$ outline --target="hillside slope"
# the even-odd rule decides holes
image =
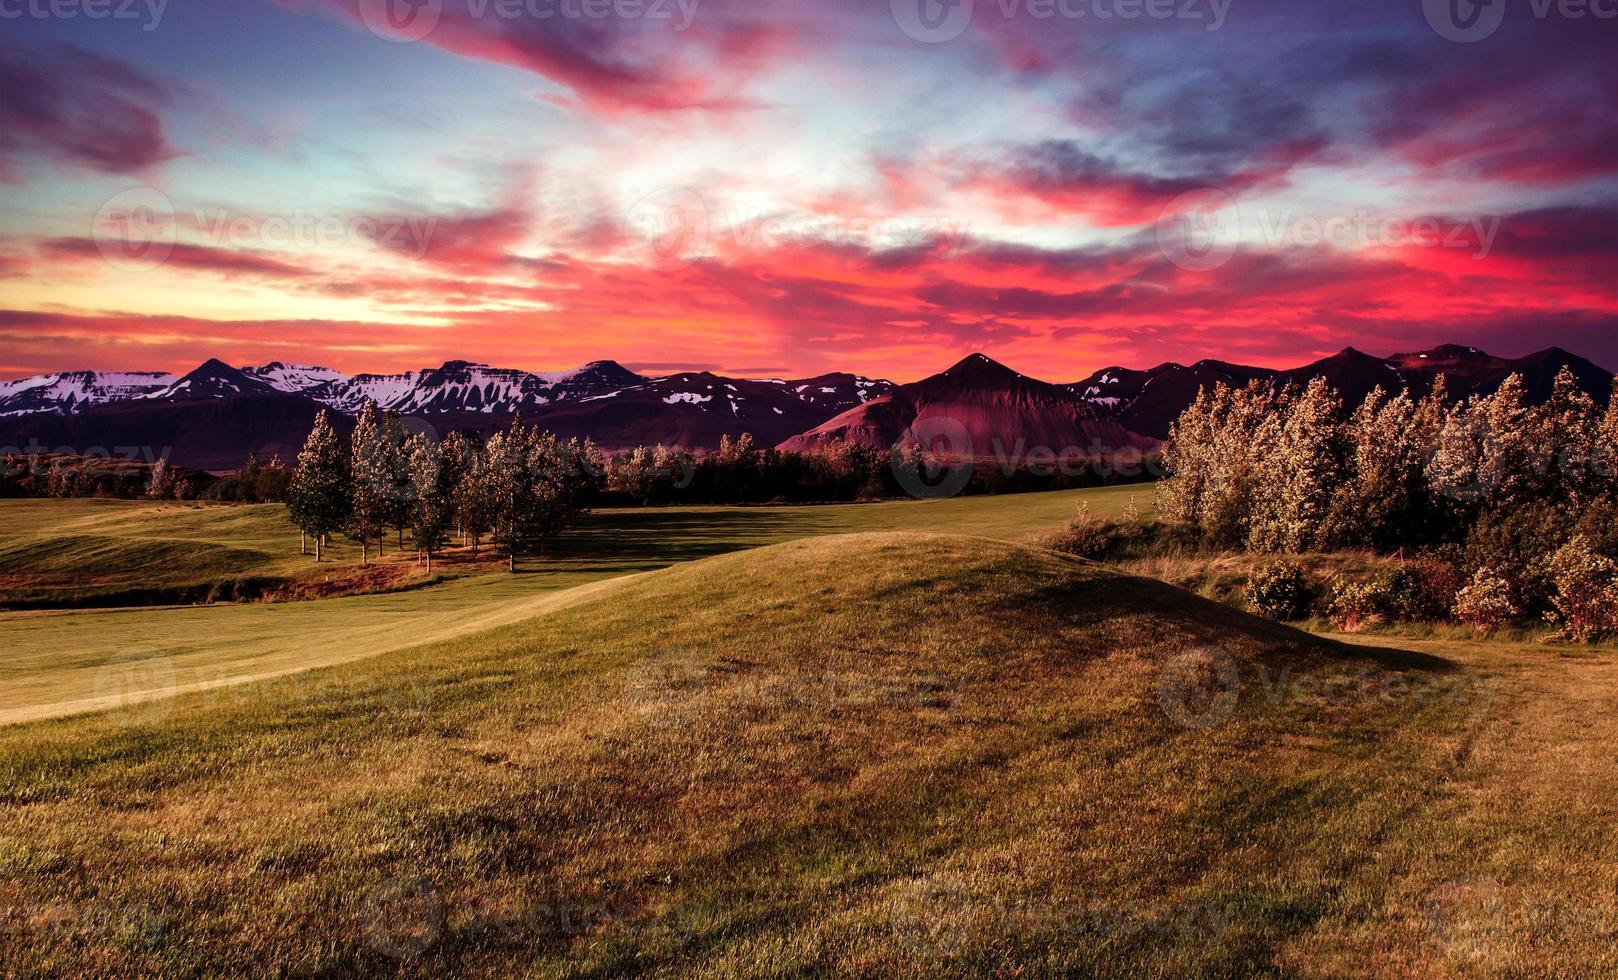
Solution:
[[[217,696],[184,696],[153,715],[127,711],[0,731],[0,846],[11,908],[53,911],[62,927],[14,929],[10,965],[23,973],[289,973],[334,975],[685,972],[701,974],[1176,973],[1284,972],[1286,946],[1340,909],[1342,876],[1373,861],[1379,837],[1441,779],[1464,705],[1438,698],[1398,703],[1352,692],[1401,690],[1444,675],[1438,660],[1338,647],[1152,583],[1034,549],[953,535],[880,534],[824,538],[713,558],[603,585],[539,618],[376,660]]]
[[[973,354],[938,375],[896,388],[890,394],[853,408],[815,428],[781,443],[782,450],[809,451],[840,441],[852,441],[882,449],[920,445],[954,456],[1015,458],[1037,447],[1104,457],[1125,448],[1150,448],[1155,441],[1137,435],[1102,415],[1097,408],[1068,387],[1053,385],[1019,374],[981,354]]]

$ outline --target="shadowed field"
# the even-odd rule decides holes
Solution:
[[[1162,585],[1024,547],[950,535],[878,534],[795,542],[608,583],[534,618],[346,667],[0,732],[0,862],[11,908],[25,910],[13,963],[23,972],[232,972],[588,975],[646,971],[710,975],[1046,972],[1112,975],[1332,974],[1361,955],[1439,976],[1446,955],[1468,956],[1466,908],[1439,943],[1423,919],[1423,898],[1455,874],[1479,870],[1479,851],[1434,840],[1435,826],[1488,801],[1465,783],[1498,779],[1475,760],[1494,751],[1516,708],[1492,696],[1513,672],[1416,653],[1348,647],[1266,623]],[[1595,889],[1612,867],[1612,844],[1580,840],[1587,856],[1576,876]],[[1526,811],[1514,829],[1531,835],[1568,830]],[[1607,954],[1588,946],[1568,963],[1599,964]],[[1406,851],[1424,864],[1389,864]]]
[[[396,554],[390,539],[387,559],[413,590],[271,605],[261,603],[0,613],[0,645],[13,653],[0,662],[0,724],[41,718],[359,659],[531,616],[556,591],[680,562],[804,537],[853,531],[948,530],[1007,539],[1027,538],[1060,526],[1084,499],[1098,514],[1119,514],[1132,497],[1149,510],[1150,487],[946,500],[815,507],[615,509],[587,515],[546,560],[532,559],[513,577],[484,549],[485,564],[474,565],[464,550],[447,553],[431,580],[415,572],[412,556]],[[0,501],[6,534],[0,538],[0,601],[29,587],[84,592],[99,599],[166,586],[225,592],[245,577],[317,588],[325,578],[341,583],[357,574],[357,547],[334,538],[333,562],[318,566],[297,552],[298,537],[280,506],[203,506],[91,500]]]

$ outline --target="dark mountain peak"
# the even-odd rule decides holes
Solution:
[[[631,371],[615,360],[608,359],[592,361],[583,366],[579,371],[611,376],[625,376],[633,378],[640,378],[641,376]]]
[[[241,376],[242,372],[238,369],[231,366],[216,358],[210,358],[187,375],[187,377],[197,376],[198,377]]]
[[[271,385],[215,358],[211,358],[172,384],[145,397],[161,399],[215,398],[240,395],[274,395],[281,394]]]
[[[947,378],[958,384],[963,383],[982,385],[1002,385],[1025,380],[1024,376],[1001,363],[981,353],[973,353],[933,378]]]
[[[1353,364],[1364,364],[1368,363],[1381,364],[1387,363],[1383,359],[1366,353],[1351,346],[1344,348],[1338,352],[1320,360],[1316,364],[1344,363]]]

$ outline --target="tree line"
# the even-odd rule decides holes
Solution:
[[[1162,454],[1169,478],[1158,485],[1159,514],[1190,526],[1210,545],[1279,554],[1352,548],[1442,556],[1465,571],[1454,606],[1457,617],[1483,626],[1538,615],[1571,636],[1618,629],[1618,383],[1605,410],[1583,391],[1565,367],[1544,404],[1530,405],[1522,376],[1512,375],[1494,393],[1457,401],[1448,399],[1442,377],[1425,398],[1376,390],[1350,411],[1324,378],[1278,391],[1263,382],[1205,389],[1174,425]]]
[[[388,533],[395,532],[402,551],[406,529],[427,567],[454,532],[472,547],[473,558],[485,537],[505,556],[512,572],[521,557],[546,549],[599,489],[604,471],[600,452],[588,440],[563,443],[552,434],[527,427],[519,414],[507,429],[482,440],[456,432],[441,441],[408,433],[397,415],[383,413],[367,401],[348,440],[342,438],[322,410],[300,454],[287,489],[286,502],[293,523],[300,528],[305,554],[309,537],[314,539],[315,561],[322,561],[323,545],[331,534],[342,533],[361,546],[362,562],[368,562],[373,541],[380,556]]]

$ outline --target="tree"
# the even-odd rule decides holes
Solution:
[[[1528,445],[1538,483],[1537,494],[1568,499],[1577,506],[1587,503],[1599,489],[1595,471],[1597,464],[1597,439],[1600,421],[1594,401],[1581,389],[1570,367],[1564,365],[1554,381],[1551,396],[1545,403],[1529,411],[1528,420],[1531,438]]]
[[[262,468],[256,453],[250,453],[241,470],[236,474],[235,483],[235,499],[240,502],[249,503],[260,502],[257,492],[259,479],[262,473]]]
[[[341,439],[331,425],[327,412],[322,410],[316,417],[314,426],[298,459],[298,465],[290,484],[287,503],[291,518],[303,535],[314,535],[317,563],[322,560],[321,544],[325,536],[344,527],[350,514],[351,470]],[[307,554],[307,547],[300,539],[302,552]]]
[[[536,506],[534,512],[533,540],[543,554],[575,517],[582,513],[590,494],[602,487],[600,456],[593,444],[575,439],[563,444],[550,432],[529,434],[528,470],[534,483]]]
[[[384,415],[381,422],[381,432],[386,470],[386,486],[384,498],[383,519],[386,525],[397,530],[398,547],[403,550],[403,531],[414,522],[415,497],[410,464],[411,438],[398,413],[390,412]]]
[[[459,518],[459,494],[461,485],[469,468],[473,451],[470,441],[459,432],[452,432],[438,443],[445,473],[443,478],[449,487],[448,502],[450,513],[450,522],[446,533],[463,531],[464,527]]]
[[[257,500],[268,503],[285,501],[291,475],[277,454],[262,470],[258,478],[254,492]]]
[[[609,478],[609,487],[613,492],[621,494],[644,505],[650,504],[657,489],[657,474],[653,458],[653,452],[649,447],[640,446],[633,449],[621,459],[615,459]]]
[[[150,475],[150,481],[145,495],[150,499],[157,500],[165,500],[172,499],[175,495],[175,478],[170,468],[166,458],[160,458],[152,468]]]
[[[1425,467],[1443,418],[1443,387],[1436,387],[1436,393],[1416,404],[1404,391],[1391,398],[1377,387],[1344,426],[1345,464],[1342,482],[1335,494],[1324,538],[1327,543],[1346,545],[1370,545],[1387,549],[1425,542],[1433,532]]]
[[[1597,429],[1594,444],[1594,467],[1598,491],[1605,497],[1618,497],[1618,378],[1615,377],[1605,417]]]
[[[517,558],[536,549],[545,550],[572,518],[581,513],[590,494],[602,486],[603,468],[600,453],[592,443],[574,440],[562,445],[553,434],[525,429],[519,416],[508,431],[490,438],[486,448],[486,467],[481,483],[488,495],[493,538],[497,546],[507,553],[509,569],[515,573]]]
[[[1550,621],[1559,628],[1553,638],[1588,644],[1602,635],[1618,629],[1618,563],[1595,552],[1586,538],[1577,534],[1553,555],[1548,562],[1548,571],[1556,589]]]
[[[468,451],[463,461],[461,478],[456,486],[454,500],[456,520],[465,535],[470,538],[473,560],[476,560],[478,547],[483,536],[489,532],[494,522],[495,502],[489,472],[487,446],[477,447],[468,442]]]
[[[425,555],[426,569],[430,574],[433,553],[440,546],[454,519],[454,493],[455,485],[453,457],[438,444],[427,438],[417,438],[411,441],[409,459],[413,494],[416,505],[413,509],[413,536],[418,549]]]
[[[518,417],[507,432],[497,434],[488,440],[485,484],[490,500],[491,533],[494,544],[508,555],[508,569],[514,573],[518,556],[527,552],[534,544],[534,530],[541,505],[535,480],[529,469],[530,438]]]
[[[1333,494],[1341,477],[1339,423],[1342,404],[1326,379],[1316,377],[1275,419],[1280,420],[1273,437],[1259,439],[1265,478],[1258,483],[1259,493],[1249,542],[1257,550],[1295,553],[1322,546]]]
[[[1242,390],[1222,384],[1200,391],[1197,399],[1175,424],[1162,454],[1165,465],[1174,475],[1158,489],[1158,504],[1167,516],[1195,525],[1212,542],[1235,548],[1249,540],[1262,475],[1274,460],[1275,444],[1282,438],[1282,422],[1296,393],[1289,390],[1276,396],[1257,380]]]
[[[381,551],[380,539],[386,526],[389,510],[389,495],[393,485],[390,452],[383,439],[378,410],[374,403],[367,400],[361,409],[351,440],[352,477],[351,502],[346,530],[349,536],[362,546],[362,564],[368,564],[368,546],[372,538],[379,538],[379,555]]]

